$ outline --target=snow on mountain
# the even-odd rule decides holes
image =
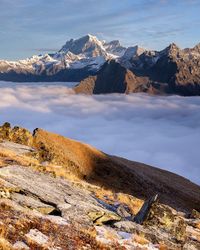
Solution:
[[[10,61],[0,60],[0,73],[6,73],[12,71],[19,73],[29,73],[38,75],[45,71],[47,75],[53,74],[63,69],[81,69],[87,67],[91,68],[93,70],[97,71],[107,60],[112,59],[116,59],[122,56],[125,52],[126,48],[122,46],[118,41],[112,41],[108,43],[98,40],[98,38],[90,34],[78,39],[72,39],[66,42],[66,43],[59,51],[54,54],[36,55],[26,59],[17,61]]]
[[[103,45],[106,51],[115,57],[119,57],[123,56],[126,51],[126,48],[122,46],[118,40],[114,40],[108,43],[104,42],[104,44]]]
[[[122,46],[118,40],[114,40],[110,42],[101,41],[95,36],[89,34],[78,39],[72,39],[66,42],[59,51],[53,54],[35,55],[27,59],[16,61],[12,61],[0,60],[0,73],[4,74],[11,73],[25,75],[25,79],[27,75],[39,76],[44,75],[49,76],[53,76],[63,70],[72,71],[74,75],[78,73],[74,70],[80,70],[80,80],[85,74],[83,71],[88,72],[87,74],[96,73],[106,61],[113,59],[115,60],[125,67],[131,69],[138,70],[145,68],[149,68],[156,64],[160,58],[167,57],[174,57],[178,60],[188,61],[193,60],[199,60],[200,54],[200,43],[191,49],[187,48],[182,50],[175,44],[173,43],[160,52],[151,50],[147,50],[137,46],[128,47],[128,48]]]

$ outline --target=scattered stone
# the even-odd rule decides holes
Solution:
[[[196,219],[200,219],[200,212],[196,211],[198,210],[193,209],[191,213],[190,217]]]
[[[126,218],[131,217],[131,213],[130,209],[126,206],[122,204],[121,203],[118,207],[116,213],[117,211],[117,214],[123,218]]]
[[[198,229],[196,229],[190,226],[187,226],[186,233],[187,231],[187,236],[192,240],[194,240],[200,243],[200,230]]]
[[[17,250],[30,250],[29,246],[25,244],[25,243],[21,241],[17,241],[13,246],[14,249]]]
[[[25,235],[27,239],[27,240],[30,244],[32,242],[37,244],[43,246],[48,243],[49,238],[38,230],[36,229],[31,229],[28,234]]]
[[[189,241],[189,239],[186,243],[186,245],[185,243],[182,249],[185,250],[199,250],[200,248],[200,243],[193,241]]]
[[[120,231],[129,232],[127,233],[132,233],[136,231],[136,227],[137,227],[136,223],[135,223],[131,221],[121,221],[114,223],[114,227],[118,228]]]
[[[120,218],[117,214],[111,213],[106,213],[102,211],[96,211],[94,212],[90,212],[88,215],[95,224],[98,225],[106,224],[121,220],[121,216]]]

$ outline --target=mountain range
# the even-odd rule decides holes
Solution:
[[[166,48],[160,51],[149,50],[136,46],[126,48],[117,40],[109,42],[101,41],[96,37],[91,35],[87,35],[81,38],[69,40],[57,53],[34,56],[25,60],[13,61],[0,60],[0,80],[22,82],[53,81],[80,82],[80,85],[75,88],[75,93],[93,94],[147,92],[153,94],[177,94],[189,96],[190,95],[200,95],[200,43],[193,48],[188,48],[182,49],[173,43]]]

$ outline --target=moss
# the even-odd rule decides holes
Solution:
[[[156,226],[169,233],[173,236],[176,241],[180,242],[185,241],[186,237],[186,224],[183,218],[180,217],[176,215],[170,207],[163,205],[159,204],[155,204],[150,211],[149,215],[146,221],[145,220],[145,225],[150,226]]]

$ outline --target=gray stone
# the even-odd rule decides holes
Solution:
[[[31,229],[28,234],[25,235],[28,241],[36,243],[39,245],[43,245],[42,246],[46,244],[47,244],[47,243],[49,239],[49,238],[38,230],[36,229]]]
[[[18,250],[29,250],[30,249],[29,246],[27,246],[24,242],[20,241],[18,241],[13,245],[13,249]]]
[[[17,187],[21,190],[20,194],[12,194],[12,199],[24,206],[37,209],[40,212],[40,208],[47,211],[46,214],[55,209],[62,214],[60,215],[70,221],[76,221],[85,225],[92,225],[93,223],[88,213],[95,212],[100,212],[106,218],[106,222],[115,218],[121,219],[117,215],[117,214],[104,208],[88,191],[76,187],[69,181],[65,180],[61,178],[54,178],[46,174],[35,171],[33,169],[19,166],[9,166],[0,169],[0,179],[7,181],[4,183],[9,183]],[[103,217],[101,221],[104,221]]]

